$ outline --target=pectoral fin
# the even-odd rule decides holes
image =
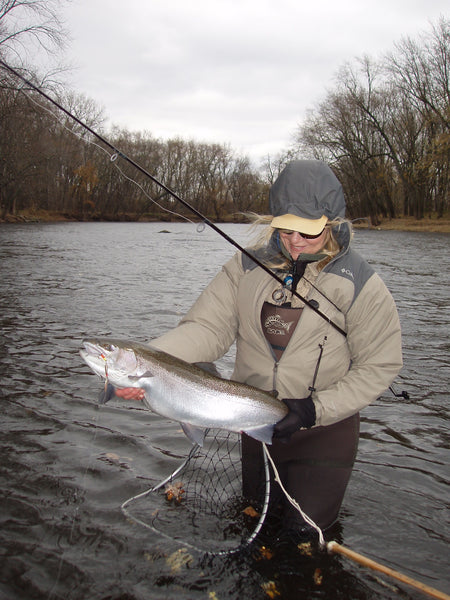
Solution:
[[[101,404],[106,404],[115,394],[115,390],[114,386],[110,383],[105,382],[105,386],[104,387],[99,394],[98,399],[98,403]]]
[[[205,435],[204,429],[197,427],[187,423],[181,423],[181,426],[185,434],[191,442],[200,445],[198,446],[203,446]]]

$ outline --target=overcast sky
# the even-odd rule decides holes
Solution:
[[[274,156],[288,147],[308,108],[313,108],[333,85],[333,78],[340,66],[366,54],[376,58],[393,49],[394,43],[406,36],[416,37],[436,24],[440,16],[449,17],[448,0],[99,0],[73,0],[64,14],[71,39],[65,60],[74,67],[70,77],[70,84],[74,91],[86,95],[103,108],[109,123],[122,126],[131,131],[146,131],[159,138],[179,137],[230,145],[237,153],[249,156],[256,162],[268,154]]]

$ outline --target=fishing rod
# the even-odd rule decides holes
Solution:
[[[223,238],[255,263],[284,287],[284,281],[274,272],[250,252],[244,248],[193,206],[168,187],[131,158],[122,152],[105,138],[69,111],[36,85],[23,76],[22,74],[1,59],[0,60],[0,65],[13,74],[23,82],[42,96],[100,141],[117,155],[133,166],[142,174],[147,177],[160,187],[167,193],[183,205]],[[315,304],[304,297],[295,290],[292,293],[343,336],[347,338],[347,333],[329,317],[322,312]]]

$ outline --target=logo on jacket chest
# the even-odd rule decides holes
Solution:
[[[291,328],[295,321],[284,321],[280,315],[276,314],[267,317],[264,322],[264,327],[268,334],[275,335],[281,335],[283,336],[290,333]]]

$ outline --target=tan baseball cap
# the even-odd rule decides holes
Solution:
[[[273,218],[270,225],[275,228],[292,230],[310,235],[317,235],[321,233],[327,224],[328,218],[324,215],[317,219],[308,219],[287,213]]]

